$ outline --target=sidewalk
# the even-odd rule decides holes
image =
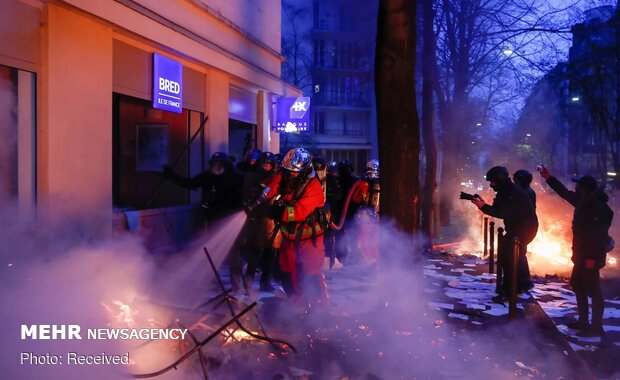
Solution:
[[[605,300],[605,309],[603,323],[606,334],[603,338],[586,338],[576,336],[574,331],[567,328],[566,324],[577,318],[577,308],[574,294],[570,289],[568,282],[564,279],[556,278],[538,278],[536,287],[532,293],[542,308],[566,339],[571,347],[586,362],[593,373],[600,378],[620,378],[620,324],[620,297],[618,284],[615,280],[602,278],[602,282],[605,295],[613,295],[615,298]]]
[[[565,324],[577,318],[577,312],[575,299],[566,279],[555,277],[540,278],[535,276],[535,287],[527,294],[519,296],[517,306],[521,312],[519,317],[539,326],[545,326],[552,331],[547,331],[550,344],[560,347],[564,353],[577,363],[584,363],[587,367],[587,372],[600,379],[620,379],[620,335],[620,313],[617,280],[603,279],[604,294],[616,294],[615,299],[607,299],[604,320],[604,327],[606,334],[604,338],[586,338],[576,336],[576,332],[567,328]],[[441,281],[448,286],[437,286],[430,291],[438,294],[436,298],[444,300],[430,305],[446,311],[449,318],[458,318],[480,326],[491,323],[508,323],[508,308],[490,301],[495,294],[495,275],[488,274],[488,262],[473,256],[457,256],[444,253],[436,254],[437,258],[429,258],[425,270],[425,276]]]
[[[512,350],[516,365],[529,377],[545,377],[592,378],[592,374],[583,361],[571,348],[547,317],[531,294],[523,294],[517,298],[517,315],[515,320],[508,321],[508,302],[501,304],[491,300],[495,295],[495,274],[488,274],[488,261],[469,255],[458,256],[444,252],[434,254],[427,259],[427,263],[424,267],[424,275],[432,280],[432,287],[426,290],[433,295],[434,301],[429,302],[429,307],[443,310],[448,319],[457,320],[469,328],[473,327],[482,332],[496,328],[502,329],[505,335],[500,337],[496,343],[499,350]],[[571,374],[555,373],[548,363],[554,361],[562,360],[569,364]],[[564,356],[559,360],[558,355]]]

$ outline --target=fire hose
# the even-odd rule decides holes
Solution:
[[[366,181],[361,180],[357,180],[352,186],[347,195],[342,212],[340,218],[339,222],[337,224],[332,221],[329,222],[329,227],[333,230],[340,231],[344,226],[348,209],[354,194]],[[244,203],[243,207],[247,214],[251,214],[255,208],[259,206],[267,200],[267,196],[270,191],[270,187],[265,187],[260,195],[254,199]]]
[[[342,229],[344,226],[345,221],[349,205],[353,196],[356,191],[364,182],[363,180],[357,180],[352,186],[348,193],[340,218],[339,222],[340,223],[336,224],[332,221],[329,222],[329,227],[334,230],[338,231]]]

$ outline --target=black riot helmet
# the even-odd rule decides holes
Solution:
[[[346,159],[342,159],[338,164],[338,168],[339,176],[343,177],[352,175],[354,169],[352,164],[350,160]]]
[[[514,182],[522,186],[526,187],[530,185],[533,179],[533,177],[532,173],[527,170],[523,169],[519,169],[521,170],[517,170],[513,175],[513,178]]]
[[[325,179],[327,175],[327,162],[322,156],[318,155],[314,157],[313,156],[312,162],[314,170],[319,180],[322,184]]]
[[[318,156],[313,157],[312,161],[315,171],[318,170],[325,170],[327,167],[327,163],[325,159],[321,156],[317,155]]]
[[[333,161],[329,164],[328,171],[328,173],[332,175],[337,176],[339,175],[338,170],[338,166],[337,162]]]
[[[209,162],[212,163],[217,163],[215,162],[223,163],[227,162],[228,158],[227,154],[223,152],[216,152],[214,153],[213,153]]]
[[[251,150],[250,150],[247,157],[248,157],[248,160],[252,162],[256,162],[260,160],[262,155],[262,151],[259,149],[255,148]]]
[[[276,158],[274,154],[270,152],[263,152],[260,160],[261,165],[266,164],[276,165]]]

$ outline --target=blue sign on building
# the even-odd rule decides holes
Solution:
[[[274,129],[278,132],[306,132],[310,130],[310,97],[281,97],[276,100],[275,121]]]
[[[182,64],[164,56],[154,53],[153,56],[153,108],[160,109],[177,113],[182,113]]]

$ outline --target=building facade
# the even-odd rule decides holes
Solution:
[[[188,231],[200,197],[199,191],[188,191],[160,181],[161,163],[176,163],[175,172],[189,177],[205,170],[211,153],[222,151],[239,158],[249,146],[277,152],[280,137],[270,129],[273,98],[279,96],[299,96],[301,91],[281,80],[281,6],[279,0],[185,0],[148,1],[144,0],[64,1],[8,0],[0,16],[0,98],[1,141],[0,199],[15,204],[19,214],[27,218],[44,212],[52,215],[73,211],[95,215],[109,221],[109,226],[147,231],[155,237],[163,227],[172,241]],[[153,101],[156,85],[154,60],[157,55],[173,61],[181,68],[183,82],[169,88],[179,91],[178,113],[157,109]]]
[[[365,163],[371,158],[377,158],[376,117],[374,101],[374,58],[378,1],[357,2],[349,0],[315,0],[303,2],[304,6],[299,8],[288,19],[283,17],[283,39],[293,38],[308,46],[307,52],[282,49],[286,59],[297,63],[296,70],[285,70],[283,77],[304,89],[307,96],[311,96],[312,108],[312,134],[282,136],[282,146],[289,147],[298,144],[306,145],[329,161],[352,160],[358,174],[362,174]],[[292,19],[298,19],[300,28],[293,29],[290,24]],[[304,34],[304,25],[308,28]]]
[[[573,43],[570,49],[567,70],[569,101],[567,109],[569,162],[568,167],[571,172],[581,174],[589,173],[603,179],[620,172],[620,121],[618,104],[620,91],[620,19],[617,7],[604,6],[588,10],[585,14],[585,21],[572,27]]]
[[[567,62],[559,64],[551,70],[537,83],[526,101],[513,137],[524,156],[534,163],[545,162],[556,173],[568,176],[590,174],[601,180],[613,181],[618,186],[620,167],[620,119],[619,115],[620,73],[620,21],[617,8],[604,6],[588,10],[584,15],[584,20],[572,27],[572,42]]]

